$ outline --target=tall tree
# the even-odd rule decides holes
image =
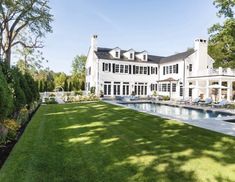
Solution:
[[[77,55],[74,59],[72,63],[72,73],[73,75],[78,74],[84,74],[85,72],[85,65],[87,57],[83,55]]]
[[[71,77],[73,88],[76,90],[84,90],[85,76],[85,65],[87,57],[83,55],[77,55],[74,59],[72,63],[72,77]]]
[[[235,0],[214,0],[213,4],[217,7],[216,8],[220,9],[219,10],[217,14],[219,17],[224,16],[224,17],[233,18],[234,16],[234,10],[235,4]]]
[[[50,13],[50,8],[48,5],[48,0],[1,0],[0,7],[0,55],[3,55],[5,60],[9,66],[11,62],[11,53],[13,47],[18,46],[25,48],[39,48],[43,47],[42,43],[41,38],[44,37],[46,32],[52,32],[51,23],[54,17]]]
[[[62,87],[64,90],[64,84],[67,78],[65,73],[59,73],[57,74],[56,75],[54,79],[55,83],[56,88],[57,87]]]
[[[217,67],[221,66],[222,67],[228,67],[235,68],[235,21],[234,14],[235,0],[214,0],[214,4],[218,9],[218,14],[217,12],[218,17],[222,17],[222,15],[225,19],[223,24],[219,24],[219,23],[212,26],[209,30],[210,37],[209,38],[209,50],[208,48],[209,53],[215,61],[215,62],[214,66]]]

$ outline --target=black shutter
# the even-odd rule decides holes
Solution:
[[[178,64],[176,64],[176,73],[178,73]]]
[[[157,76],[158,72],[157,74],[158,69],[156,66],[155,70],[156,68],[155,73]]]
[[[135,65],[133,65],[133,74],[135,74]]]
[[[115,64],[113,62],[113,73],[115,73]]]
[[[105,68],[105,63],[103,63],[103,67],[102,69],[104,72]]]
[[[129,74],[131,74],[131,65],[129,65]]]
[[[109,63],[109,72],[111,72],[111,63]]]
[[[148,67],[148,75],[150,75],[150,67]]]
[[[163,75],[165,75],[165,65],[163,68]]]

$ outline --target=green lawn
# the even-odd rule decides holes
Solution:
[[[79,104],[53,105],[41,106],[31,122],[20,140],[17,144],[0,172],[0,182],[10,182],[59,181],[63,181],[67,182],[78,181],[102,181],[113,182],[118,181],[122,182],[127,181],[219,181],[235,181],[235,138],[191,126],[174,121],[164,119],[120,107],[98,102],[99,103]]]

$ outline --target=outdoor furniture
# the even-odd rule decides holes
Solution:
[[[199,104],[200,105],[205,106],[209,106],[207,105],[212,104],[213,101],[212,98],[207,98],[206,97],[205,102],[200,101]]]
[[[184,98],[186,99],[181,99],[176,102],[179,104],[189,104],[191,99],[189,98]]]
[[[199,104],[200,100],[199,96],[198,98],[194,99],[192,102],[192,104]]]
[[[123,96],[115,96],[115,100],[123,100]]]
[[[223,100],[221,101],[217,104],[213,104],[212,107],[224,107],[228,105],[230,103],[226,100]]]
[[[137,96],[131,96],[130,99],[131,101],[138,100],[140,98]]]

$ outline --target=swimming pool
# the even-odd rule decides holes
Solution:
[[[222,117],[231,116],[232,114],[221,112],[207,111],[200,109],[183,108],[183,107],[172,106],[160,104],[146,103],[125,103],[127,104],[122,104],[131,108],[136,109],[143,111],[154,113],[161,115],[168,116],[181,119],[188,120],[195,120],[202,119],[213,118]]]

